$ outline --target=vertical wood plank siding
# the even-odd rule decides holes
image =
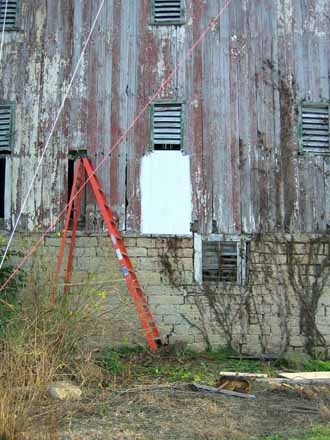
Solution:
[[[328,0],[234,0],[220,21],[211,29],[202,43],[161,93],[161,97],[183,102],[185,133],[183,151],[191,157],[191,174],[193,193],[193,209],[192,220],[197,222],[199,233],[247,233],[273,231],[324,231],[330,223],[330,162],[327,156],[298,153],[298,106],[302,100],[316,101],[329,99],[330,45],[330,4]],[[44,227],[59,213],[67,199],[67,159],[69,150],[85,150],[96,165],[174,68],[211,19],[225,5],[225,0],[185,1],[184,25],[153,26],[151,0],[107,0],[58,124],[20,225],[23,230]],[[29,0],[21,0],[17,21],[18,31],[5,32],[3,59],[0,66],[0,104],[14,103],[13,150],[9,163],[12,168],[11,197],[11,222],[14,221],[70,80],[100,1],[74,0],[33,0],[33,9]],[[150,149],[150,115],[146,112],[99,173],[104,188],[118,217],[120,228],[139,232],[141,215],[140,172],[141,159]],[[90,193],[88,197],[87,224],[88,229],[101,230],[102,225]]]

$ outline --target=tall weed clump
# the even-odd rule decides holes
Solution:
[[[13,440],[25,439],[24,434],[32,429],[35,422],[36,404],[45,397],[47,384],[53,381],[76,378],[81,381],[84,362],[89,362],[93,344],[102,334],[103,328],[97,315],[107,313],[104,295],[86,288],[81,292],[72,293],[64,300],[59,297],[59,305],[51,308],[52,277],[45,268],[41,268],[39,263],[34,263],[32,268],[24,277],[24,282],[16,283],[5,290],[4,296],[0,296],[1,304],[0,317],[5,317],[1,326],[0,341],[0,439]],[[0,279],[6,279],[11,269],[8,260],[6,270],[1,270]]]

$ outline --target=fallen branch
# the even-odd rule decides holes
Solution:
[[[192,390],[197,391],[204,391],[218,394],[222,394],[230,396],[243,398],[247,399],[252,400],[256,399],[256,396],[254,395],[242,393],[237,392],[223,389],[221,389],[209,386],[196,384],[191,384],[190,386]]]
[[[228,356],[228,359],[240,360],[244,360],[263,361],[274,361],[278,360],[279,356],[275,354],[269,353],[264,353],[266,354],[254,355],[232,355]]]
[[[116,397],[119,397],[128,394],[130,394],[148,392],[173,391],[172,390],[188,391],[189,387],[185,384],[173,384],[169,385],[157,385],[138,387],[116,392]]]

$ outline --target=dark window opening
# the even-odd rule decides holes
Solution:
[[[203,241],[202,246],[202,271],[203,281],[210,282],[238,282],[238,243],[234,242],[214,241]]]
[[[172,150],[177,151],[181,150],[181,146],[180,145],[170,144],[156,144],[154,148],[154,150]]]
[[[4,158],[0,158],[0,220],[3,220],[5,216],[5,198],[6,178],[6,159]]]
[[[153,139],[153,144],[154,150],[180,150],[182,147],[182,134],[183,130],[182,117],[182,105],[177,103],[158,103],[153,105],[153,117],[152,121]]]
[[[8,29],[15,28],[17,24],[18,1],[19,0],[0,0],[0,29]]]
[[[182,7],[182,0],[153,0],[153,14],[154,22],[158,24],[164,24],[181,23],[183,14]]]
[[[68,184],[67,193],[67,203],[71,202],[70,201],[74,180],[75,169],[77,161],[77,158],[72,155],[68,160],[68,171],[67,180]],[[80,207],[78,221],[78,228],[83,228],[86,224],[86,185],[82,190]],[[76,203],[76,197],[74,200],[70,218],[70,225],[72,228],[72,223],[73,221]],[[80,179],[78,177],[78,181],[76,187],[76,193],[78,192]]]
[[[330,109],[330,105],[322,103],[303,103],[301,106],[301,119],[300,123],[301,127],[300,133],[301,133],[300,143],[303,151],[318,153],[330,153],[330,119],[329,115]]]

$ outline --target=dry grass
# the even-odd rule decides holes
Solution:
[[[93,349],[93,341],[102,331],[102,327],[97,325],[97,313],[105,314],[105,309],[100,307],[100,300],[96,304],[93,295],[71,295],[66,302],[65,307],[50,308],[50,284],[43,284],[42,292],[34,279],[30,279],[20,296],[21,304],[15,306],[15,313],[12,313],[10,323],[3,331],[0,338],[0,440],[21,440],[29,438],[25,433],[31,431],[34,421],[35,408],[39,401],[45,398],[47,384],[55,380],[69,378],[74,378],[81,383],[95,383],[101,380],[102,371],[92,363],[90,353]],[[48,416],[47,426],[53,426],[53,434],[47,434],[47,438],[53,439],[57,438],[55,417]],[[36,433],[33,438],[38,438]]]

